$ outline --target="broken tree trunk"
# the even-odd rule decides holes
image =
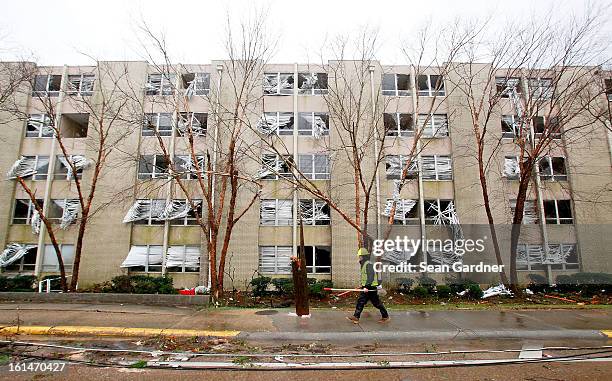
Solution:
[[[297,257],[292,257],[291,263],[294,288],[294,297],[296,308],[296,314],[299,316],[309,315],[309,291],[307,281],[307,272],[305,256],[303,228],[302,219],[300,218],[299,228],[300,232],[300,243]]]

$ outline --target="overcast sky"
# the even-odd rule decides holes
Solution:
[[[183,63],[205,63],[225,57],[222,45],[225,17],[228,12],[237,19],[256,6],[268,8],[269,24],[276,35],[280,35],[279,46],[272,62],[318,62],[322,44],[333,35],[351,33],[366,25],[379,28],[379,38],[382,44],[377,57],[386,64],[403,63],[399,49],[400,41],[410,39],[423,22],[430,22],[435,29],[458,18],[465,19],[493,15],[500,26],[506,20],[518,19],[535,14],[544,14],[552,9],[561,14],[581,13],[585,6],[586,0],[547,1],[543,0],[430,0],[424,1],[396,0],[304,0],[300,1],[284,0],[183,1],[157,0],[138,1],[116,0],[81,1],[55,0],[12,0],[3,2],[0,14],[0,59],[13,59],[16,53],[25,55],[31,52],[42,65],[75,65],[92,63],[83,53],[107,60],[141,60],[135,23],[144,18],[157,32],[164,32],[175,61]],[[612,0],[602,0],[597,3],[610,4]]]

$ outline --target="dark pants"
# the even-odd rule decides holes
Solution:
[[[361,292],[358,298],[354,315],[356,318],[360,318],[360,316],[364,308],[369,300],[375,308],[379,309],[383,318],[387,318],[389,316],[387,311],[384,306],[380,300],[377,292],[375,291],[377,287],[366,287],[370,290],[375,290],[373,291],[365,292]]]

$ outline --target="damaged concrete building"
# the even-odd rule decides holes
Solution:
[[[173,75],[159,74],[159,68],[146,62],[107,62],[103,64],[130,80],[130,89],[136,89],[145,113],[134,117],[145,121],[119,144],[107,159],[95,203],[99,208],[88,227],[81,262],[79,288],[106,281],[120,274],[169,274],[177,287],[192,287],[208,283],[206,241],[194,215],[203,211],[202,201],[187,202],[168,173],[169,164],[157,146],[158,138],[172,144],[176,167],[183,169],[182,179],[195,181],[193,159],[181,137],[191,128],[201,168],[211,155],[210,138],[218,121],[214,111],[223,108],[227,62],[216,61],[205,65],[181,65]],[[290,277],[290,257],[295,255],[299,241],[297,225],[299,212],[303,221],[308,271],[312,278],[331,279],[337,286],[354,286],[358,276],[355,230],[329,205],[285,181],[296,165],[305,178],[330,193],[344,210],[351,211],[354,178],[346,159],[336,148],[346,143],[334,127],[335,117],[326,100],[329,79],[324,67],[302,64],[268,64],[257,86],[261,96],[258,113],[250,121],[255,129],[244,136],[252,140],[249,173],[263,185],[258,200],[246,212],[235,228],[228,257],[227,287],[243,288],[256,275]],[[370,208],[371,220],[385,223],[394,209],[393,223],[420,238],[437,234],[427,230],[448,224],[455,239],[470,236],[473,226],[487,226],[479,182],[478,165],[474,163],[472,121],[465,96],[453,89],[458,81],[432,67],[417,74],[412,66],[387,66],[373,61],[368,72],[370,80],[364,94],[385,131],[384,158],[378,165],[375,197]],[[0,168],[7,178],[0,182],[0,244],[4,251],[0,260],[2,275],[31,274],[41,276],[58,273],[57,258],[36,210],[15,178],[22,177],[34,191],[56,229],[68,272],[73,258],[79,208],[71,177],[80,176],[85,185],[91,176],[95,139],[89,127],[90,115],[72,104],[71,97],[99,97],[107,83],[96,76],[96,67],[38,67],[32,90],[18,99],[27,120],[2,114]],[[554,280],[557,275],[579,271],[612,272],[610,249],[612,245],[612,137],[608,128],[593,119],[592,138],[571,143],[561,134],[540,161],[537,169],[538,185],[530,190],[525,207],[524,231],[533,235],[519,243],[518,269],[522,279],[534,272]],[[518,185],[519,166],[514,141],[517,109],[510,94],[500,101],[497,114],[488,124],[497,152],[488,164],[490,195],[496,224],[510,226]],[[513,88],[517,97],[536,90],[544,98],[548,96],[547,78],[508,77],[500,72],[497,86]],[[455,255],[433,251],[426,253],[389,252],[383,257],[391,263],[414,260],[443,265],[458,259]],[[40,100],[40,94],[63,104],[55,109],[63,140],[71,157],[61,155]],[[415,135],[415,126],[422,126],[423,148],[407,170],[402,171]],[[153,101],[180,93],[187,98],[187,109],[168,109]],[[256,140],[272,136],[287,148],[287,157],[281,158]],[[500,241],[506,265],[509,259],[509,235],[500,226]],[[595,100],[607,107],[612,90]],[[536,136],[543,117],[534,116],[532,123]],[[376,164],[374,150],[363,159],[372,167]],[[415,276],[408,274],[384,274],[383,279]],[[482,282],[498,280],[497,274],[484,274]],[[71,160],[79,170],[73,174],[66,160]],[[490,241],[487,245],[489,263],[493,265]],[[478,261],[467,256],[462,259],[466,263]],[[237,200],[243,208],[248,199]],[[214,90],[222,96],[209,97]],[[350,66],[350,62],[333,64]]]

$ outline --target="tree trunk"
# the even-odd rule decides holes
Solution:
[[[303,225],[300,217],[299,227],[300,231],[300,244],[297,258],[292,258],[291,267],[292,265],[292,273],[294,288],[294,297],[296,308],[296,314],[299,316],[309,315],[309,291],[307,281],[307,272],[305,256],[304,244]]]

